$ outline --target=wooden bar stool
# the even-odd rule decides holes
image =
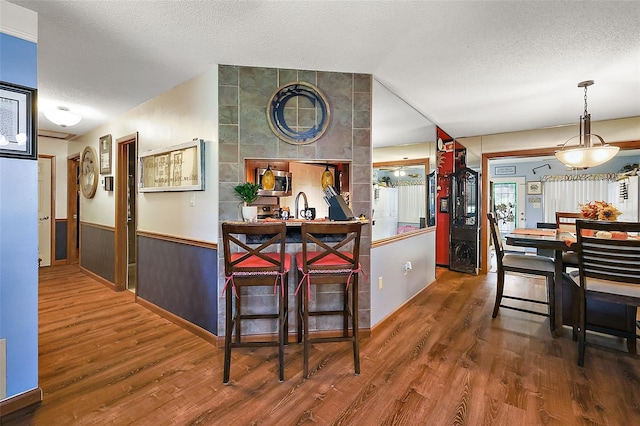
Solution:
[[[223,291],[226,298],[224,371],[223,384],[228,383],[230,374],[231,349],[237,347],[279,346],[279,380],[284,382],[284,346],[287,342],[288,330],[288,271],[290,270],[291,256],[285,253],[286,226],[284,222],[263,224],[259,223],[223,223],[222,227],[225,270],[225,285]],[[242,302],[248,291],[243,293],[243,287],[272,287],[277,304],[277,313],[242,313]],[[242,341],[242,320],[277,319],[278,339],[269,341]],[[235,331],[235,339],[231,338]]]
[[[360,373],[358,317],[358,275],[361,270],[359,262],[359,254],[362,223],[317,223],[305,222],[301,224],[302,251],[296,254],[297,275],[298,287],[296,291],[297,299],[298,324],[302,323],[302,330],[298,326],[298,342],[303,341],[303,377],[308,378],[309,345],[313,343],[348,341],[352,343],[356,376]],[[340,309],[327,309],[311,311],[309,307],[312,286],[328,285],[339,284],[343,285]],[[342,316],[342,330],[341,335],[309,338],[309,316]],[[351,318],[351,333],[349,333],[349,318]]]

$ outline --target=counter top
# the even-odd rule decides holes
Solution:
[[[270,218],[265,219],[258,219],[257,223],[266,223],[281,222],[285,222],[287,227],[300,227],[302,223],[306,222],[317,223],[333,223],[337,224],[350,223],[360,223],[365,224],[370,223],[368,219],[361,220],[357,219],[342,221],[333,221],[323,218],[310,220],[304,219],[289,219],[285,220]],[[222,221],[228,223],[246,223],[241,221]]]

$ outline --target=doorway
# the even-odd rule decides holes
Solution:
[[[67,239],[66,258],[68,264],[78,263],[79,255],[79,248],[80,196],[79,188],[80,164],[79,155],[77,154],[67,159]]]
[[[136,171],[137,159],[137,133],[117,139],[116,147],[117,151],[116,155],[117,161],[115,191],[116,202],[115,241],[116,250],[115,265],[115,285],[116,291],[128,290],[135,293],[137,285],[137,242],[136,238],[137,222],[137,175]]]
[[[491,180],[493,207],[499,227],[501,235],[505,235],[511,232],[516,228],[526,228],[526,216],[525,212],[526,206],[525,188],[526,182],[524,177],[509,177],[507,178],[492,178]],[[511,246],[505,245],[504,249],[508,251],[524,251],[524,247]]]

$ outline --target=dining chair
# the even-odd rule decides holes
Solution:
[[[497,264],[497,285],[495,302],[492,317],[496,317],[500,307],[547,317],[553,316],[555,312],[554,283],[554,277],[555,269],[554,262],[550,257],[536,255],[514,254],[509,253],[505,254],[496,217],[493,213],[487,213],[496,256]],[[542,276],[546,278],[546,284],[547,300],[542,300],[513,296],[504,294],[505,273],[510,272]],[[503,298],[532,303],[547,305],[547,311],[546,313],[524,308],[502,304]]]
[[[286,226],[285,222],[269,223],[230,223],[224,222],[222,226],[225,278],[223,293],[226,299],[224,364],[223,383],[229,383],[232,348],[245,347],[278,346],[279,370],[279,380],[284,382],[284,346],[288,341],[288,274],[291,263],[291,256],[285,252]],[[252,312],[243,312],[243,300],[252,295],[249,289],[258,287],[273,288],[276,312],[270,312],[261,306],[259,310]],[[243,333],[250,324],[250,320],[276,320],[277,339],[268,340],[252,338],[243,341]]]
[[[582,218],[582,213],[568,212],[556,212],[555,215],[557,228],[559,232],[567,232],[575,234],[576,232],[576,220]],[[562,261],[563,271],[566,271],[566,267],[574,268],[578,268],[578,262],[577,253],[571,250],[563,252],[562,257]]]
[[[595,221],[577,219],[576,224],[577,249],[579,269],[569,274],[579,286],[578,349],[578,365],[583,367],[586,346],[587,312],[589,304],[594,299],[637,307],[640,306],[640,240],[638,236],[640,232],[640,222]],[[636,334],[634,326],[635,314],[626,331],[611,330],[607,332],[621,337],[625,337],[634,344],[631,352],[635,353]]]
[[[298,286],[296,290],[297,299],[298,324],[302,324],[302,328],[298,327],[298,342],[303,341],[303,377],[308,379],[309,369],[309,349],[311,344],[318,343],[347,341],[352,343],[355,375],[360,374],[358,310],[358,275],[362,272],[359,259],[362,223],[349,222],[339,223],[319,223],[303,222],[301,226],[302,251],[296,253],[297,277]],[[340,334],[324,331],[311,338],[309,317],[319,318],[328,316],[340,318],[342,329]],[[311,304],[313,295],[315,295],[315,300],[322,299],[322,304],[326,307],[321,310]],[[338,284],[339,292],[329,286]],[[315,327],[320,329],[318,319]],[[325,291],[320,290],[322,285]]]

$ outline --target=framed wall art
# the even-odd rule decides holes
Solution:
[[[0,82],[0,156],[27,159],[37,159],[37,136],[35,120],[36,114],[36,89]]]
[[[499,175],[515,175],[516,173],[516,166],[496,166],[494,170],[494,175],[498,176]]]
[[[526,183],[527,187],[527,195],[538,195],[542,194],[542,183],[539,181],[530,181]]]
[[[151,150],[140,154],[139,159],[139,192],[147,192],[190,191],[204,190],[204,149],[205,145],[203,140],[197,139],[190,142],[166,148]]]
[[[110,134],[100,137],[99,141],[100,159],[100,174],[111,174],[112,168],[112,136]]]
[[[449,197],[441,197],[439,201],[439,211],[443,213],[449,213]]]

